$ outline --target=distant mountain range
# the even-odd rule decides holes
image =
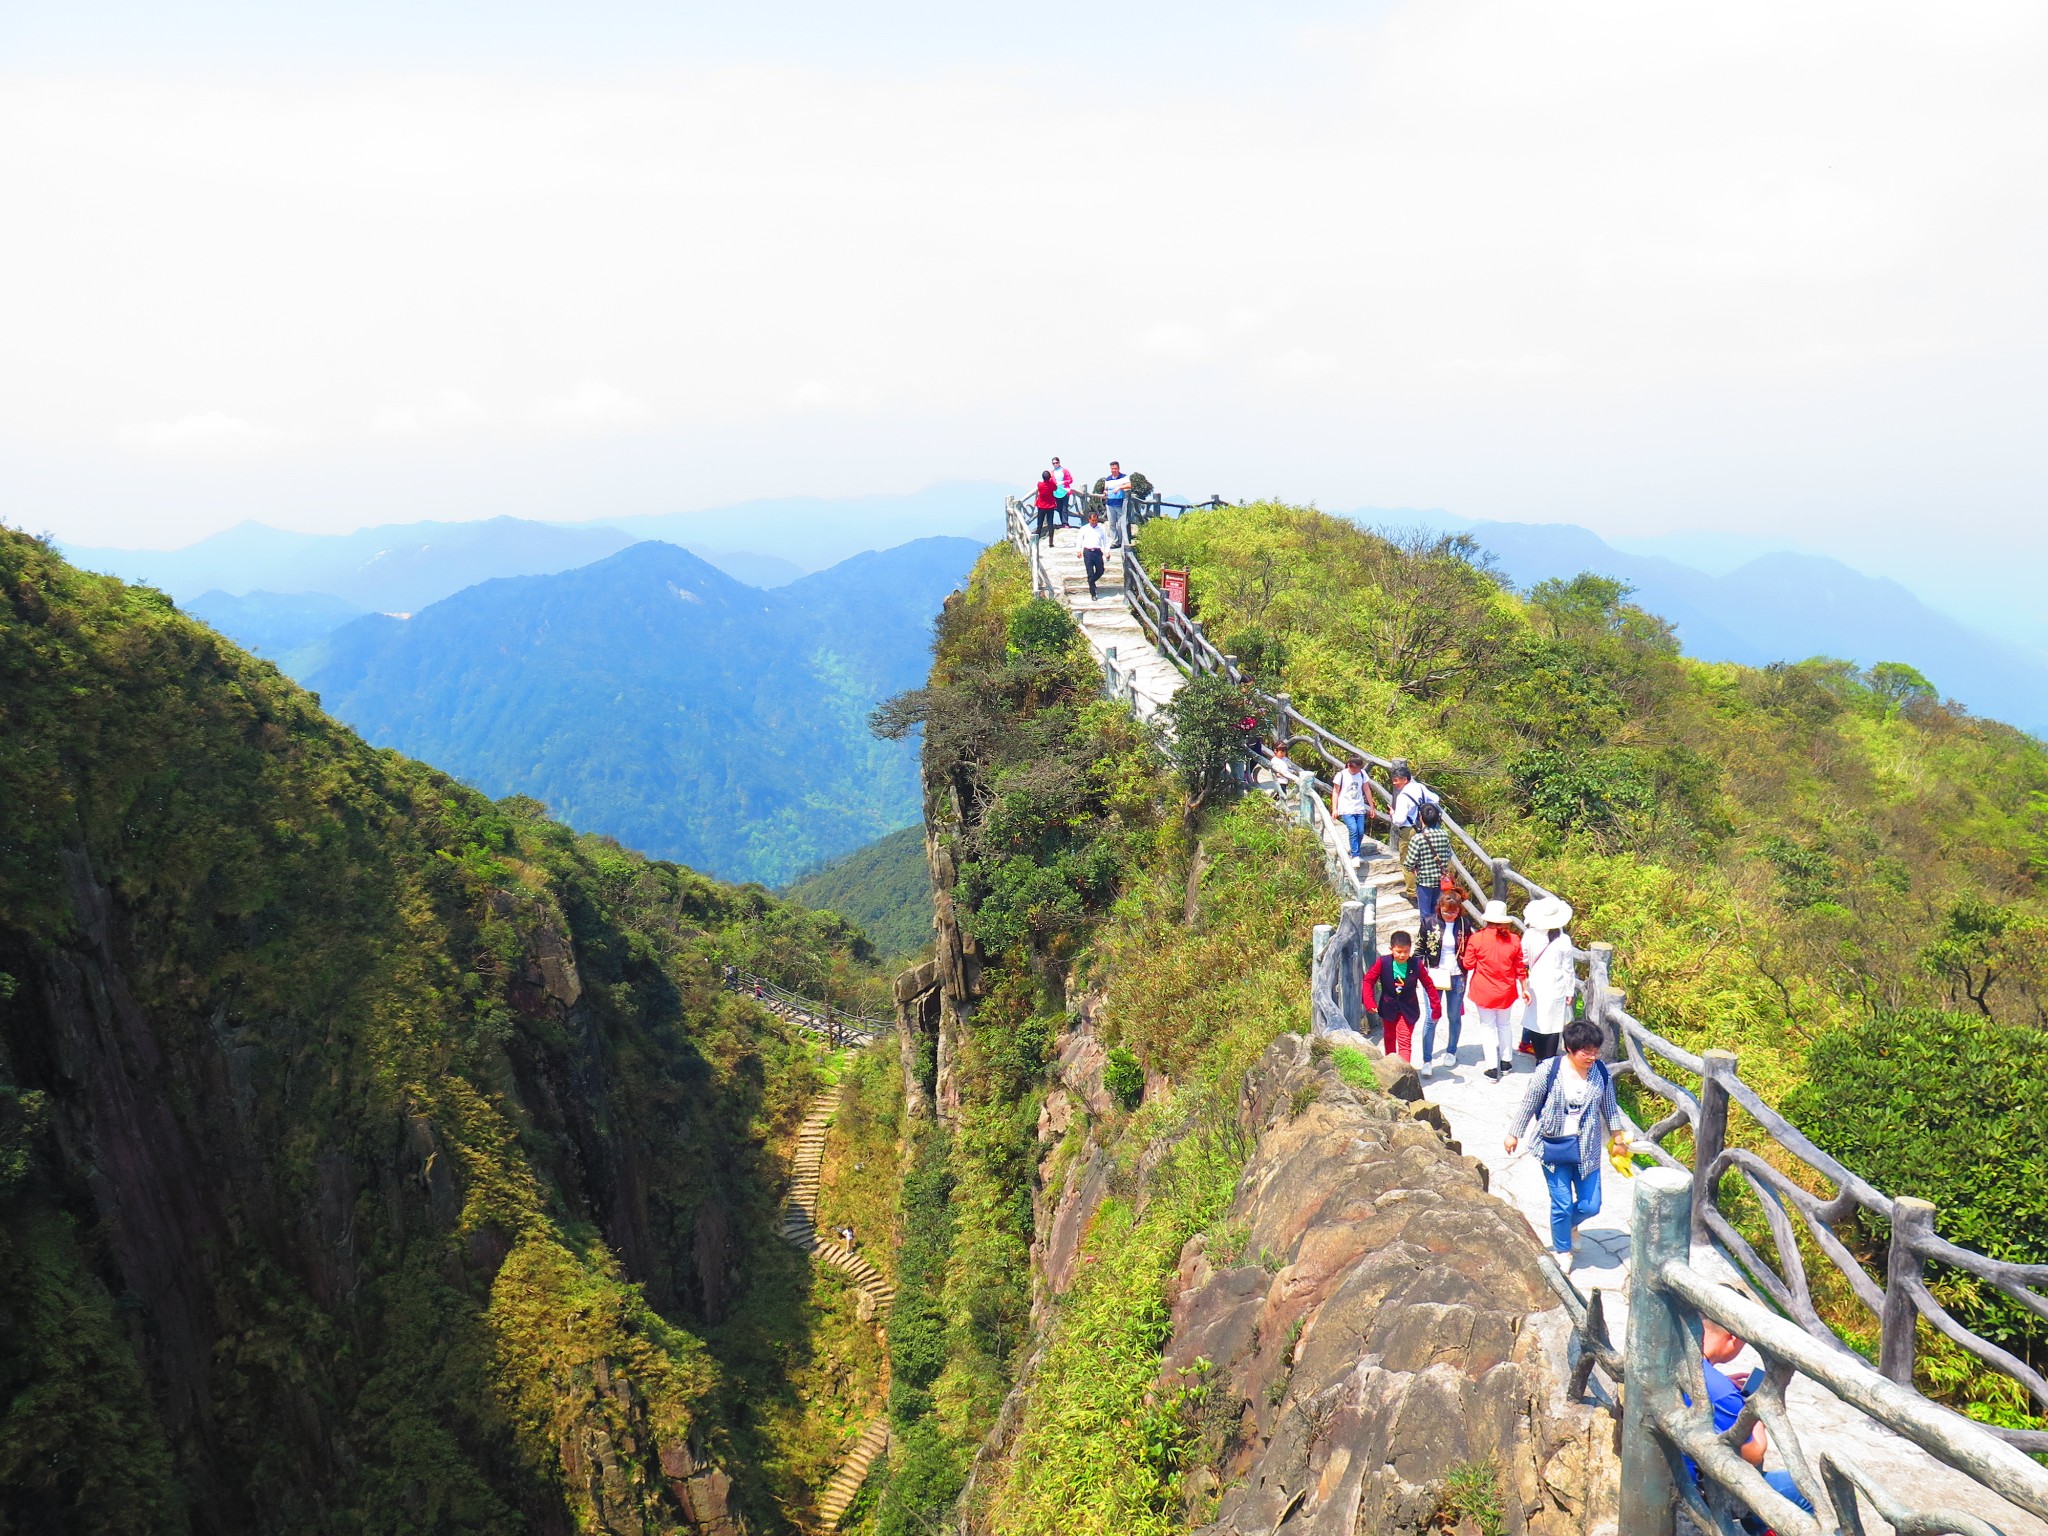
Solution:
[[[1415,527],[1469,533],[1494,556],[1502,572],[1519,587],[1589,571],[1626,581],[1635,589],[1634,602],[1673,623],[1689,656],[1759,666],[1826,654],[1865,665],[1898,660],[1918,668],[1940,691],[1973,711],[2048,736],[2048,658],[1972,628],[1932,608],[1894,580],[1864,575],[1836,559],[1782,550],[1749,556],[1716,573],[1654,554],[1625,551],[1579,525],[1474,522],[1440,513],[1364,510],[1349,515],[1368,526]]]
[[[769,592],[745,585],[683,548],[650,540],[569,572],[484,581],[402,619],[376,613],[352,621],[294,656],[295,675],[320,694],[326,708],[374,742],[428,761],[493,795],[530,794],[581,830],[608,833],[634,848],[728,878],[776,884],[918,819],[921,809],[916,746],[873,739],[866,716],[881,698],[921,682],[928,668],[931,619],[984,547],[974,539],[924,538],[884,552],[864,553]]]

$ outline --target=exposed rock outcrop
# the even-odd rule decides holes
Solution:
[[[1618,1472],[1611,1419],[1565,1399],[1564,1320],[1537,1269],[1538,1243],[1521,1215],[1486,1193],[1483,1168],[1453,1150],[1440,1130],[1388,1095],[1350,1090],[1307,1038],[1277,1040],[1243,1085],[1239,1116],[1256,1145],[1223,1228],[1234,1241],[1220,1248],[1197,1236],[1182,1253],[1162,1384],[1198,1381],[1207,1389],[1203,1421],[1212,1473],[1194,1478],[1212,1536],[1421,1532],[1441,1528],[1445,1480],[1461,1467],[1491,1467],[1507,1532],[1547,1536],[1613,1530]]]

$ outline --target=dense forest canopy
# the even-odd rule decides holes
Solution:
[[[783,1529],[812,1475],[800,1387],[817,1321],[799,1259],[773,1238],[779,1171],[770,1143],[792,1129],[824,1066],[812,1044],[718,982],[729,961],[874,1006],[886,993],[847,926],[559,826],[533,800],[490,801],[427,766],[367,746],[285,678],[180,614],[160,592],[74,571],[41,542],[0,530],[0,1530],[394,1532],[669,1528],[729,1512],[757,1530]]]

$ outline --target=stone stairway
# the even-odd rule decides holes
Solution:
[[[818,1503],[818,1519],[826,1529],[836,1528],[848,1510],[874,1463],[888,1448],[891,1439],[886,1419],[876,1419],[866,1426],[846,1461],[842,1463],[828,1484]]]
[[[865,1320],[885,1320],[896,1289],[874,1265],[839,1241],[819,1236],[816,1225],[828,1128],[841,1100],[836,1084],[814,1101],[799,1128],[792,1164],[791,1188],[784,1208],[781,1234],[786,1242],[847,1275],[861,1293],[860,1315]],[[886,1420],[877,1419],[866,1426],[848,1458],[836,1471],[819,1497],[818,1514],[822,1528],[833,1529],[844,1516],[876,1459],[886,1451],[890,1440]]]
[[[1058,595],[1079,626],[1099,662],[1113,649],[1119,671],[1130,680],[1132,701],[1139,716],[1148,720],[1161,712],[1184,681],[1181,673],[1155,649],[1124,601],[1120,551],[1107,551],[1105,576],[1097,585],[1097,596],[1090,600],[1077,529],[1058,529],[1049,548],[1040,544],[1040,559]]]

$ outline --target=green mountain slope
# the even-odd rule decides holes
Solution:
[[[780,895],[811,910],[832,912],[858,926],[884,957],[914,956],[931,942],[932,901],[922,825],[903,828],[831,862],[783,888]]]
[[[769,593],[745,586],[679,547],[647,542],[573,572],[482,583],[404,620],[374,615],[337,631],[301,674],[334,713],[375,741],[429,761],[493,795],[531,794],[572,824],[730,878],[779,882],[903,824],[919,810],[914,749],[872,737],[866,718],[879,699],[917,680],[929,660],[930,618],[977,553],[966,540],[932,539],[854,558]]]
[[[161,594],[73,571],[40,542],[0,530],[0,1530],[45,1532],[469,1532],[785,1528],[804,1496],[769,1425],[798,1415],[793,1377],[808,1356],[804,1270],[772,1233],[779,1174],[766,1143],[791,1131],[819,1075],[812,1047],[717,980],[731,961],[848,998],[878,987],[841,926],[549,822],[532,801],[491,802],[434,770],[364,744],[275,671],[178,614]]]

